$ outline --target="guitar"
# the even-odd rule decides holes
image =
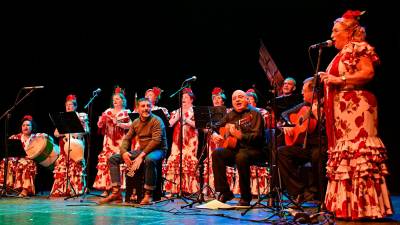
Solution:
[[[218,147],[234,149],[237,145],[237,138],[231,135],[228,128],[225,126],[226,127],[222,127],[219,129],[219,133],[224,139],[222,142],[222,144],[219,144]],[[237,121],[233,124],[237,129],[239,129],[245,126],[249,126],[252,118],[252,116],[250,113],[243,118]]]
[[[304,142],[305,132],[308,130],[310,133],[314,131],[317,125],[317,120],[312,118],[310,118],[311,114],[309,108],[309,106],[303,106],[297,113],[293,113],[289,115],[289,119],[292,124],[296,124],[293,128],[293,134],[294,135],[290,136],[287,134],[285,134],[285,142],[287,146],[291,146],[297,143],[301,143]]]

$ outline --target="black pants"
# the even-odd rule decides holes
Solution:
[[[212,156],[212,164],[214,175],[214,179],[216,191],[222,193],[230,191],[226,175],[226,166],[232,166],[236,164],[238,170],[239,176],[239,185],[241,192],[241,198],[248,201],[252,199],[250,187],[250,165],[251,165],[257,162],[262,162],[266,160],[266,153],[261,150],[255,149],[241,148],[233,150],[229,149],[218,148],[213,151]]]
[[[314,191],[312,192],[317,192],[318,188],[318,179],[321,175],[319,166],[320,162],[319,149],[318,147],[310,146],[305,149],[299,146],[282,146],[278,148],[276,159],[276,167],[274,167],[272,173],[272,177],[271,188],[277,187],[279,183],[279,175],[283,186],[287,189],[289,195],[296,196],[303,193],[306,189]],[[311,162],[312,166],[312,176],[311,185],[307,187],[307,179],[301,176],[299,170],[299,166],[303,165],[308,162]],[[279,174],[278,173],[277,169],[279,170]]]

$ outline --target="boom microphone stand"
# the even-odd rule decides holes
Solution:
[[[99,197],[103,197],[101,195],[91,194],[89,189],[87,186],[88,179],[89,175],[90,167],[89,168],[90,163],[91,141],[91,134],[90,129],[86,136],[87,142],[87,151],[86,164],[83,169],[84,173],[84,183],[83,194],[78,194],[83,196],[82,197],[80,201],[81,203],[85,198],[86,200],[87,194],[88,194]],[[92,108],[94,99],[96,98],[101,91],[100,87],[97,90],[93,91],[93,95],[89,101],[83,108],[88,110],[88,115],[89,123],[88,121],[89,126],[89,128],[92,120]]]
[[[183,107],[182,98],[183,94],[182,91],[183,89],[188,87],[190,83],[189,82],[196,79],[195,75],[191,78],[189,78],[184,81],[183,82],[179,90],[178,90],[169,97],[172,98],[179,93],[178,98],[178,99],[180,106],[179,112],[180,116],[180,124],[179,145],[180,156],[179,161],[179,191],[178,196],[156,202],[157,203],[169,200],[173,201],[175,199],[182,199],[185,203],[189,203],[188,202],[187,200],[191,200],[191,199],[184,197],[182,191],[182,164],[183,142]]]
[[[318,179],[318,186],[320,193],[320,197],[321,203],[319,206],[318,211],[320,211],[324,208],[325,188],[324,181],[323,183],[324,177],[324,170],[323,161],[327,155],[323,150],[322,134],[323,132],[322,120],[321,109],[321,100],[322,96],[320,91],[321,85],[320,77],[318,75],[320,64],[322,52],[323,45],[319,45],[318,51],[317,64],[315,68],[314,78],[313,93],[312,102],[316,97],[317,101],[317,130],[319,139],[318,148],[319,153],[318,154],[318,167],[317,165],[318,173],[318,177],[313,179]],[[305,140],[303,148],[305,148],[307,135],[308,133],[308,129],[305,135]],[[310,51],[313,47],[311,45],[308,50],[310,56]],[[312,107],[310,107],[309,115],[312,113]]]

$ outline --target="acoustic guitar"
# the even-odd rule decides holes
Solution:
[[[287,146],[291,146],[295,144],[304,142],[305,133],[308,128],[308,132],[312,133],[315,129],[317,125],[317,120],[309,117],[311,115],[309,106],[303,106],[297,113],[293,113],[289,115],[289,119],[291,123],[295,125],[293,128],[293,134],[294,135],[290,136],[287,134],[285,134],[285,142]]]
[[[229,131],[230,130],[225,127],[221,127],[219,130],[219,134],[225,139],[222,142],[218,147],[234,149],[237,145],[237,138],[231,135]],[[252,119],[252,115],[250,114],[247,115],[233,124],[237,129],[240,129],[246,126],[249,126]]]

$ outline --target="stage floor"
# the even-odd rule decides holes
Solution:
[[[172,225],[177,224],[232,224],[271,223],[281,221],[293,222],[293,216],[286,212],[287,216],[281,218],[277,216],[270,218],[274,212],[272,209],[264,208],[258,208],[251,210],[244,216],[240,215],[245,209],[227,210],[220,210],[201,209],[185,207],[181,208],[187,204],[181,199],[169,200],[148,206],[142,206],[131,204],[123,204],[97,205],[96,203],[100,198],[92,195],[64,200],[64,198],[47,198],[46,192],[41,195],[28,198],[4,197],[0,198],[0,224],[16,224],[20,225],[27,224],[60,224],[64,225],[81,224],[164,224]],[[392,201],[396,214],[386,219],[377,221],[362,221],[356,222],[336,221],[336,224],[376,224],[385,225],[400,224],[400,196],[392,196]],[[311,214],[317,212],[317,205],[312,203],[307,203],[303,205],[305,210]],[[234,205],[238,199],[229,202],[229,204]],[[328,218],[328,214],[320,218]]]

